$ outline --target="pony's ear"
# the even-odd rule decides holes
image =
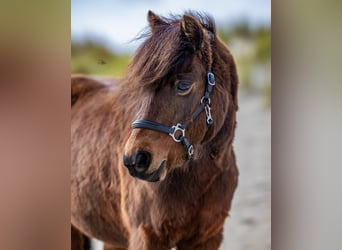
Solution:
[[[168,23],[154,13],[150,10],[149,9],[147,17],[150,27],[153,34],[157,32],[160,28],[166,25],[168,25]]]
[[[105,87],[105,85],[97,81],[87,77],[78,75],[76,76],[72,76],[71,81],[71,106],[73,106],[77,101],[85,96],[89,93],[93,92],[97,90]]]
[[[203,37],[203,33],[201,24],[192,16],[187,14],[184,14],[180,22],[180,27],[183,34],[189,42],[193,45],[195,49],[199,49],[202,42]]]

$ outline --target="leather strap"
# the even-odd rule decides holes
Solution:
[[[137,120],[132,123],[132,129],[141,128],[143,128],[157,131],[169,134],[171,131],[172,133],[172,128],[159,123],[153,122],[154,121],[142,120]]]
[[[181,142],[185,148],[187,152],[188,157],[189,161],[192,157],[194,149],[192,145],[185,136],[185,130],[189,125],[192,122],[205,110],[207,120],[206,121],[208,126],[212,124],[213,120],[211,115],[211,111],[210,104],[211,104],[210,95],[215,85],[215,77],[212,72],[208,72],[207,77],[207,81],[206,90],[200,102],[199,106],[191,117],[191,121],[181,124],[179,123],[170,127],[164,125],[156,122],[145,120],[137,120],[132,123],[132,129],[148,129],[168,134],[172,137],[175,142]]]

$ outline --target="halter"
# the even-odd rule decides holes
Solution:
[[[209,67],[209,71],[207,74],[207,83],[205,92],[196,111],[193,114],[189,122],[179,123],[170,127],[156,122],[145,120],[137,120],[132,123],[132,129],[147,129],[156,131],[168,134],[174,141],[178,143],[182,143],[186,150],[188,160],[191,160],[194,153],[194,147],[185,136],[185,130],[204,110],[206,115],[206,122],[208,126],[212,125],[213,121],[211,114],[211,106],[210,108],[211,102],[210,95],[215,85],[215,77],[211,70],[211,63]],[[208,31],[210,40],[214,40],[214,34],[210,31]]]
[[[204,110],[206,115],[206,122],[209,127],[213,123],[213,119],[211,115],[211,106],[210,108],[211,102],[210,95],[215,85],[215,77],[212,72],[208,72],[207,77],[207,82],[206,89],[205,93],[201,99],[199,106],[192,116],[189,122],[182,123],[178,123],[170,127],[156,122],[145,120],[137,120],[132,123],[132,129],[147,129],[156,131],[164,133],[170,135],[175,142],[182,143],[186,150],[189,161],[191,159],[194,152],[194,147],[185,136],[185,130]]]

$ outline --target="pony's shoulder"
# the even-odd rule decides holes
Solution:
[[[119,85],[120,80],[116,78],[110,77],[96,77],[88,76],[80,74],[76,74],[71,76],[71,105],[73,106],[76,102],[76,101],[82,97],[86,96],[88,94],[93,93],[102,89],[110,88],[114,88]]]

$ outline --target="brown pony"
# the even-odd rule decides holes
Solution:
[[[238,172],[232,144],[236,122],[238,80],[234,60],[227,48],[216,35],[214,21],[209,16],[187,11],[183,16],[174,16],[170,18],[160,17],[149,11],[148,18],[151,32],[136,53],[131,62],[126,75],[123,80],[90,78],[83,76],[72,77],[71,146],[72,167],[71,172],[71,220],[74,236],[76,228],[84,234],[101,240],[110,245],[110,249],[150,250],[177,249],[218,249],[223,238],[223,225],[228,214],[238,178]]]

